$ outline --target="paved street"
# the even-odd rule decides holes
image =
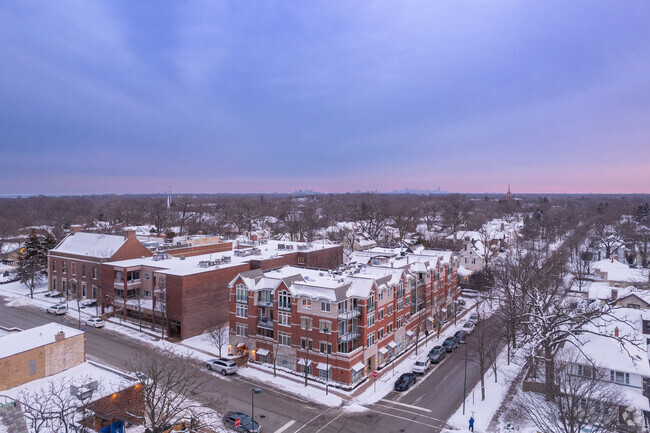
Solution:
[[[406,393],[391,392],[381,401],[371,406],[365,412],[351,412],[323,406],[282,391],[264,387],[263,393],[255,396],[255,416],[262,424],[266,433],[280,430],[285,433],[312,432],[332,433],[337,432],[439,432],[448,417],[452,415],[462,400],[465,348],[461,346],[417,382],[416,386]],[[87,357],[118,368],[123,368],[126,361],[147,350],[152,350],[139,341],[133,340],[107,330],[91,328],[87,330]],[[205,371],[205,376],[213,388],[216,396],[226,396],[225,410],[240,410],[250,413],[251,397],[251,388],[258,385],[240,376],[225,377]],[[77,327],[77,321],[70,316],[54,316],[46,314],[44,310],[31,307],[7,307],[3,298],[0,303],[0,326],[26,329],[54,321],[73,327]],[[478,378],[477,368],[470,362],[468,366],[468,390],[472,389]],[[432,346],[430,342],[427,347],[421,346],[420,353],[425,354]]]

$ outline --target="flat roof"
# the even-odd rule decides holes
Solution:
[[[55,336],[59,331],[63,331],[66,339],[67,338],[83,334],[83,332],[57,323],[51,323],[19,332],[11,333],[0,337],[0,359],[20,353],[55,342]]]
[[[164,274],[183,276],[201,273],[248,263],[252,260],[266,260],[297,252],[308,252],[338,247],[338,245],[313,243],[270,241],[266,243],[260,243],[249,247],[247,246],[227,251],[181,258],[172,256],[156,261],[157,256],[110,262],[106,263],[115,266],[124,267],[147,266],[160,269],[156,272]],[[223,263],[222,258],[230,258],[230,263]],[[250,255],[238,255],[248,251]],[[206,266],[207,262],[214,263]]]

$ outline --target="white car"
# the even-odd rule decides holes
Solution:
[[[94,317],[85,321],[86,326],[91,326],[97,328],[101,328],[105,326],[105,322],[102,318],[98,317]]]
[[[469,321],[469,320],[463,325],[462,330],[464,331],[468,334],[471,334],[473,331],[475,327],[475,323],[473,321]]]
[[[58,305],[53,305],[47,308],[47,313],[51,313],[57,315],[62,315],[67,313],[67,305],[63,304],[56,304]]]
[[[418,357],[415,362],[413,369],[413,373],[419,374],[423,374],[430,369],[431,365],[431,362],[428,356],[424,355],[419,357]]]

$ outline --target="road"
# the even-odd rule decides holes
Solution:
[[[263,392],[255,396],[255,417],[263,426],[265,432],[275,432],[284,428],[283,433],[386,432],[390,433],[407,432],[438,432],[444,425],[444,421],[450,417],[462,401],[463,394],[464,360],[465,349],[462,345],[423,377],[406,393],[391,392],[383,400],[372,405],[362,412],[354,412],[340,408],[332,408],[264,385]],[[154,349],[145,345],[141,342],[107,330],[88,328],[86,342],[88,359],[98,361],[123,370],[127,362],[140,354]],[[260,385],[240,376],[225,377],[201,370],[215,397],[225,396],[224,411],[239,410],[250,413],[251,405],[251,389]],[[73,327],[77,327],[77,320],[70,316],[52,316],[33,306],[9,307],[0,296],[0,326],[27,329],[54,321]],[[467,374],[467,389],[471,390],[479,379],[477,368],[469,362]],[[430,348],[420,347],[422,355]]]

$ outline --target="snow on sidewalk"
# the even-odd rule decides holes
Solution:
[[[495,383],[493,370],[490,368],[485,376],[485,389],[486,399],[481,402],[481,385],[480,380],[472,390],[468,390],[467,396],[465,400],[465,413],[463,416],[463,407],[462,402],[454,414],[447,420],[447,424],[451,427],[462,430],[467,429],[470,416],[473,416],[475,421],[474,427],[474,431],[478,433],[484,432],[487,433],[487,429],[494,415],[499,408],[506,395],[511,384],[520,374],[522,367],[522,360],[515,359],[511,361],[510,365],[507,365],[507,347],[505,347],[499,355],[497,363],[498,367],[497,382]],[[443,432],[450,432],[454,430],[443,430]]]

